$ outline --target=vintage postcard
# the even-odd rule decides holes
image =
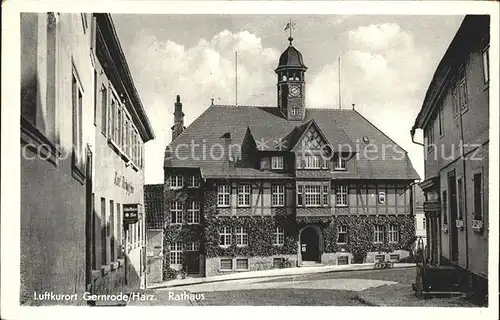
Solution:
[[[20,133],[12,162],[2,153],[2,163],[14,163],[20,175],[2,165],[2,187],[13,182],[12,194],[2,192],[2,251],[16,239],[20,240],[10,259],[2,253],[2,267],[12,259],[17,280],[2,297],[14,303],[16,311],[33,315],[63,306],[87,306],[80,312],[128,312],[131,306],[139,307],[220,306],[357,306],[354,315],[383,314],[384,307],[421,307],[416,314],[430,308],[444,314],[480,313],[489,319],[498,311],[498,11],[494,3],[372,2],[361,11],[359,3],[245,2],[121,2],[105,5],[5,4],[9,27],[2,37],[9,37],[13,61],[3,57],[2,87],[12,100],[2,108],[2,138]],[[189,308],[182,313],[205,313],[205,308]],[[2,269],[2,284],[11,276]],[[4,115],[10,117],[4,129]]]

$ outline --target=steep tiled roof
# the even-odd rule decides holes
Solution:
[[[314,119],[321,131],[332,145],[347,144],[353,146],[356,153],[357,171],[344,174],[345,178],[386,179],[419,179],[405,151],[376,127],[355,110],[323,109],[306,109],[306,115],[304,121],[289,121],[284,118],[275,107],[225,106],[214,105],[209,107],[176,139],[171,143],[166,153],[165,166],[172,167],[199,167],[204,177],[239,177],[280,176],[287,177],[286,174],[263,172],[255,168],[249,168],[248,165],[232,161],[228,156],[229,145],[242,145],[248,130],[255,140],[264,139],[287,138],[291,143],[296,141],[308,122]],[[210,157],[210,148],[216,144],[220,146],[212,148],[214,154]],[[363,142],[363,137],[368,138],[369,144]],[[234,157],[236,148],[232,148],[232,153]]]
[[[163,200],[163,184],[150,184],[148,185],[144,185],[144,209],[146,217],[146,227],[149,229],[159,229],[163,228],[164,223]]]

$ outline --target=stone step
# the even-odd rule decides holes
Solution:
[[[302,261],[302,266],[305,267],[317,267],[324,266],[324,264],[318,262],[312,261]]]

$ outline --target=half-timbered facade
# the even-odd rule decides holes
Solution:
[[[281,56],[277,70],[277,107],[266,107],[211,105],[188,127],[184,129],[182,106],[179,95],[175,104],[175,123],[172,129],[172,143],[166,148],[164,193],[165,213],[165,278],[172,277],[181,270],[191,274],[210,275],[231,272],[316,263],[331,264],[344,264],[385,259],[397,260],[408,255],[415,235],[414,220],[411,207],[411,185],[418,177],[405,151],[359,113],[354,110],[324,109],[306,108],[305,91],[305,65],[301,54],[293,45],[290,37],[290,45]]]

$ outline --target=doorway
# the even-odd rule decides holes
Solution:
[[[300,235],[300,249],[301,253],[302,261],[311,261],[320,262],[320,257],[319,242],[320,238],[317,230],[311,226],[303,229]]]
[[[186,251],[187,265],[187,273],[190,274],[199,274],[200,272],[200,256],[199,251],[188,251],[187,253]]]
[[[448,184],[450,200],[449,202],[450,208],[450,225],[449,229],[450,233],[450,262],[458,262],[458,228],[456,227],[457,213],[457,194],[456,179],[455,170],[453,170],[448,173]]]

